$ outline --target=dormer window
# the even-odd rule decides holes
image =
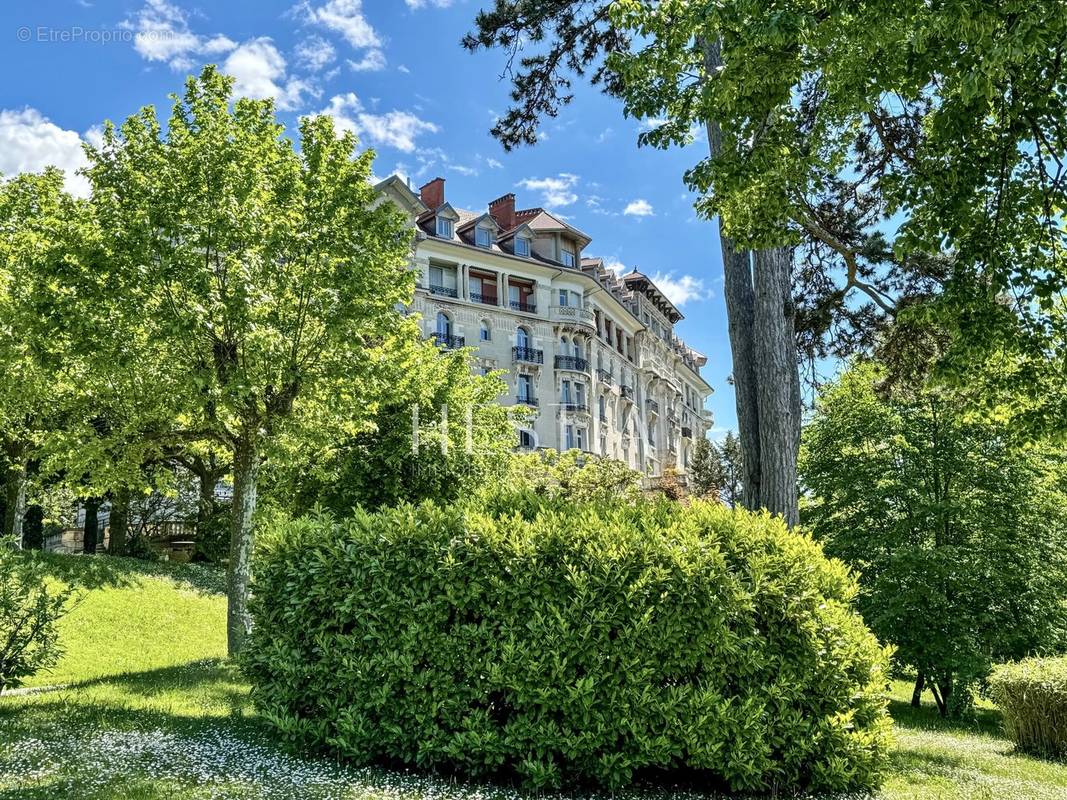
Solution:
[[[475,234],[475,242],[477,246],[485,248],[491,248],[493,241],[493,233],[489,228],[483,227],[477,227]]]
[[[452,220],[438,216],[436,219],[436,236],[449,239],[453,238],[453,224]]]
[[[571,267],[575,267],[575,253],[572,251],[563,248],[562,253],[562,262],[564,266]]]
[[[520,236],[515,238],[514,245],[514,251],[516,255],[528,257],[530,254],[530,243],[529,239]]]

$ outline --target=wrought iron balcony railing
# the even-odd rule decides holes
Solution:
[[[458,336],[440,333],[435,333],[433,337],[438,346],[447,349],[457,349],[465,346],[465,338],[462,336]]]
[[[586,402],[564,400],[560,403],[561,407],[564,411],[575,412],[586,412],[588,409]]]
[[[484,294],[472,292],[470,296],[471,303],[472,302],[495,306],[499,303],[498,297],[494,294]]]
[[[524,395],[520,394],[515,398],[517,403],[535,407],[538,406],[538,399],[534,397],[528,395]]]
[[[597,376],[599,380],[609,386],[613,385],[614,381],[614,375],[610,372],[606,370],[598,368],[597,371]]]
[[[429,287],[432,294],[455,298],[459,297],[456,289],[444,286],[432,285]]]
[[[563,369],[574,370],[584,372],[588,370],[588,362],[583,358],[576,356],[556,355],[553,366],[557,369]]]
[[[510,308],[513,310],[531,314],[536,313],[536,304],[519,301],[510,301]]]
[[[515,361],[519,361],[536,364],[544,364],[543,350],[526,347],[516,346],[513,349],[513,357]]]

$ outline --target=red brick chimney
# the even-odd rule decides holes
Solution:
[[[511,230],[515,225],[515,196],[512,192],[492,201],[489,205],[489,212],[503,231]]]
[[[444,204],[444,189],[445,179],[436,177],[420,188],[420,197],[422,201],[429,209],[434,210]]]

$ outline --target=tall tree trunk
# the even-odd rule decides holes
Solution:
[[[198,499],[196,521],[197,535],[200,536],[204,531],[218,510],[218,506],[215,492],[219,476],[213,459],[206,463],[197,458],[194,471],[198,480]]]
[[[26,464],[24,462],[13,465],[7,472],[5,483],[5,511],[3,523],[3,535],[13,537],[16,547],[23,548],[23,529],[26,510],[26,492],[28,482]]]
[[[85,517],[83,529],[83,552],[87,554],[94,554],[97,552],[99,520],[98,518],[100,502],[100,498],[96,497],[86,498],[83,504],[84,506]]]
[[[249,587],[251,574],[251,559],[253,544],[253,520],[257,497],[257,483],[260,464],[254,434],[242,435],[234,451],[233,469],[234,481],[230,549],[228,572],[228,590],[227,635],[229,656],[234,657],[239,653],[251,629],[251,620],[248,610]]]
[[[799,446],[801,405],[791,286],[792,249],[785,247],[756,251],[740,250],[725,232],[720,218],[719,229],[724,271],[724,290],[733,362],[733,380],[744,473],[743,505],[754,510],[762,508],[782,517],[790,527],[798,522],[797,474],[796,469]],[[706,74],[712,76],[722,68],[720,42],[702,42]],[[717,120],[706,120],[710,154],[714,160],[722,151],[722,134]]]
[[[114,492],[111,503],[110,524],[110,535],[108,551],[110,555],[117,556],[125,555],[128,534],[129,520],[129,509],[131,492],[129,488],[123,487]]]
[[[915,708],[921,708],[921,697],[924,690],[925,682],[925,677],[923,671],[919,670],[917,674],[916,680],[911,700],[911,706]]]

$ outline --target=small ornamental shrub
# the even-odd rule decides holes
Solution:
[[[1006,734],[1016,745],[1019,750],[1039,755],[1061,758],[1067,756],[1067,657],[1027,660],[997,667],[989,680],[990,694],[1001,710]]]
[[[12,539],[0,539],[0,691],[17,686],[40,670],[54,666],[61,655],[58,639],[56,623],[63,613],[70,592],[64,590],[56,591],[48,588],[45,570],[38,556],[28,552],[19,553]]]
[[[885,708],[887,655],[850,606],[857,587],[843,565],[825,558],[817,544],[767,516],[735,512],[711,503],[574,504],[555,498],[522,514],[425,505],[357,514],[341,522],[325,515],[273,523],[256,565],[251,639],[243,658],[257,707],[293,746],[331,751],[361,763],[378,762],[481,776],[516,777],[531,788],[593,783],[613,790],[641,777],[670,771],[733,790],[858,789],[874,785],[886,760],[890,727]]]

